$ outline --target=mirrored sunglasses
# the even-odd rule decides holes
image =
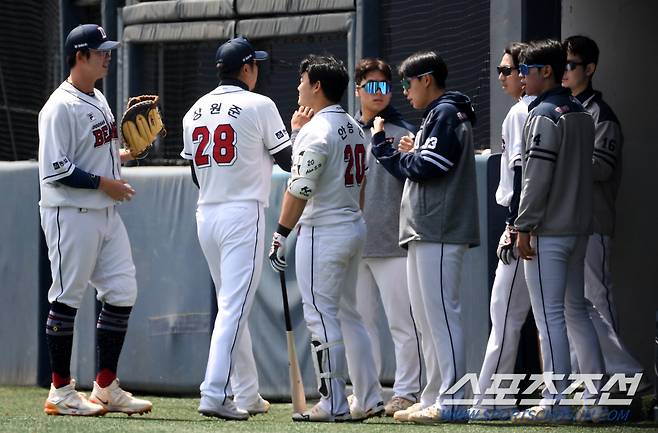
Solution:
[[[432,72],[434,71],[429,71],[415,76],[409,77],[403,77],[401,81],[401,83],[403,90],[407,90],[410,88],[412,79],[421,77],[427,75],[434,73]]]
[[[511,75],[512,71],[517,69],[519,68],[507,66],[499,66],[495,69],[497,69],[498,74],[502,74],[503,76],[507,76]]]
[[[383,95],[387,94],[391,92],[391,83],[387,81],[377,81],[371,80],[360,86],[359,87],[364,89],[365,92],[369,94],[376,94],[379,90]]]
[[[533,68],[541,68],[545,66],[545,64],[523,64],[523,63],[519,65],[519,70],[522,75],[528,75],[530,69]]]

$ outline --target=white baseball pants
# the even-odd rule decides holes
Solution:
[[[381,374],[381,356],[380,333],[377,325],[379,318],[377,314],[379,310],[377,297],[381,297],[382,302],[394,345],[396,368],[393,388],[394,396],[402,397],[408,400],[417,401],[422,390],[421,365],[422,359],[420,335],[415,323],[409,299],[406,271],[406,257],[387,257],[383,258],[362,258],[360,262],[357,281],[357,309],[370,336],[377,373]]]
[[[296,255],[296,275],[303,303],[305,320],[314,342],[326,348],[312,355],[321,357],[319,364],[320,374],[325,378],[326,388],[320,402],[322,409],[333,415],[350,413],[345,392],[346,375],[348,366],[354,390],[354,394],[361,407],[368,410],[383,400],[368,335],[356,308],[356,283],[358,267],[366,231],[364,221],[360,219],[352,222],[331,225],[313,226],[302,225],[297,238]]]
[[[533,312],[539,335],[544,373],[565,374],[566,379],[571,372],[571,366],[567,333],[568,327],[573,338],[581,373],[590,374],[600,374],[604,372],[603,358],[594,327],[588,313],[584,293],[584,261],[587,242],[587,236],[533,236],[531,242],[536,252],[536,256],[525,262],[525,271]],[[568,385],[567,379],[555,382],[557,394],[550,393],[548,386],[544,391],[541,406],[551,406],[564,397],[560,394]],[[585,391],[583,398],[588,398],[592,395]]]
[[[413,241],[408,244],[407,270],[410,298],[413,310],[415,305],[425,310],[425,320],[417,320],[424,342],[425,336],[429,336],[433,343],[433,351],[425,351],[425,359],[428,365],[428,395],[439,386],[435,403],[441,410],[449,410],[455,406],[444,403],[448,399],[464,399],[464,386],[453,395],[445,394],[447,390],[466,373],[464,332],[461,321],[461,311],[459,295],[460,274],[466,245]],[[438,364],[441,378],[431,365],[433,357]]]
[[[48,299],[50,303],[57,301],[76,309],[80,307],[85,292],[90,284],[96,288],[98,300],[116,306],[134,306],[137,294],[137,287],[130,245],[126,230],[121,218],[115,208],[93,209],[66,207],[42,207],[40,210],[41,222],[48,248],[53,282],[48,293]]]
[[[523,259],[516,259],[508,265],[499,260],[491,294],[490,315],[492,325],[483,363],[479,377],[479,387],[482,394],[476,397],[477,401],[475,407],[483,409],[490,409],[494,406],[481,404],[480,398],[494,399],[496,395],[488,395],[484,392],[492,385],[492,374],[499,374],[514,373],[521,330],[531,307],[529,295],[525,280]],[[496,406],[496,408],[508,408],[504,406]]]
[[[224,405],[227,396],[234,395],[234,402],[241,408],[255,402],[258,397],[258,378],[248,325],[248,318],[261,275],[264,250],[264,215],[262,203],[254,201],[244,201],[216,204],[200,205],[197,210],[197,231],[201,247],[208,264],[215,287],[218,310],[211,339],[208,361],[204,380],[200,386],[202,406]]]

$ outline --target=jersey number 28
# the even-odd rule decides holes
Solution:
[[[353,150],[351,144],[346,144],[344,151],[344,160],[347,164],[344,177],[345,179],[345,186],[353,186],[356,180],[356,185],[361,185],[364,177],[365,167],[365,148],[363,144],[355,144]]]
[[[235,146],[236,140],[236,132],[230,124],[220,124],[215,129],[212,135],[212,157],[218,165],[232,165],[236,159],[236,150]],[[192,134],[192,140],[199,143],[195,155],[195,165],[199,168],[210,167],[210,156],[205,153],[211,138],[209,129],[204,125],[196,127]]]

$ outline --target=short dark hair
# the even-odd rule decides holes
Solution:
[[[398,73],[404,77],[414,77],[426,73],[431,72],[438,87],[444,89],[448,73],[448,69],[446,64],[442,57],[437,53],[433,51],[421,51],[413,54],[406,58],[398,68]]]
[[[299,72],[300,76],[306,72],[310,83],[314,84],[319,81],[321,84],[321,88],[326,98],[331,102],[338,103],[342,98],[349,82],[349,75],[343,62],[331,56],[308,55],[300,64]]]
[[[357,84],[364,80],[367,74],[371,72],[377,71],[382,73],[388,81],[392,81],[392,74],[391,67],[387,63],[380,59],[370,58],[365,58],[360,60],[357,64],[355,68],[355,75],[354,80]]]
[[[528,42],[527,48],[521,52],[519,59],[521,63],[528,64],[536,64],[551,65],[553,72],[553,77],[556,84],[560,84],[565,69],[566,61],[566,52],[563,46],[559,41],[547,39]]]
[[[567,51],[581,58],[582,61],[586,64],[592,63],[594,64],[598,64],[599,58],[599,49],[595,41],[588,37],[581,35],[574,35],[566,38],[563,44]]]
[[[521,42],[512,42],[505,47],[504,53],[510,55],[513,61],[514,67],[519,68],[519,63],[520,54],[527,48],[528,44]]]
[[[218,76],[220,80],[220,81],[226,79],[237,79],[240,74],[243,65],[240,65],[240,67],[230,70],[225,70],[219,66],[217,66]],[[253,60],[251,64],[256,63],[256,60]]]
[[[77,53],[80,52],[87,58],[88,58],[90,57],[90,53],[89,49],[85,48],[74,51],[72,54],[70,54],[66,55],[66,61],[69,68],[70,69],[71,69],[76,65],[77,61]]]

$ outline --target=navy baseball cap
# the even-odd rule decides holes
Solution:
[[[105,31],[101,26],[94,24],[83,24],[73,29],[68,35],[65,42],[65,50],[67,55],[72,55],[78,50],[86,49],[103,50],[109,50],[117,48],[120,42],[109,40]]]
[[[231,39],[219,46],[216,52],[216,63],[217,67],[225,71],[231,71],[236,70],[245,64],[250,64],[253,60],[260,61],[265,60],[269,57],[267,52],[263,51],[256,51],[248,40],[244,36],[240,36]]]

